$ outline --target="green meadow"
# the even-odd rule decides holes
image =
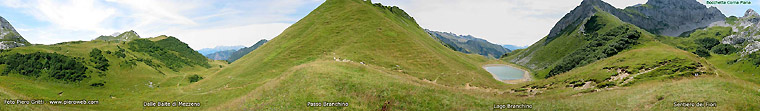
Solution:
[[[726,29],[720,28],[709,28],[692,33],[690,37],[671,37],[654,35],[633,25],[625,23],[603,11],[596,12],[594,24],[583,26],[596,28],[583,30],[578,28],[571,30],[545,44],[543,39],[526,49],[513,52],[500,59],[453,51],[432,38],[418,25],[416,21],[399,7],[392,7],[361,0],[327,0],[302,19],[292,25],[275,38],[234,62],[205,59],[178,39],[170,36],[139,38],[124,41],[103,40],[83,41],[21,47],[2,51],[0,57],[15,54],[27,54],[39,52],[65,55],[85,65],[84,73],[87,77],[78,81],[68,81],[44,76],[34,77],[12,71],[7,75],[0,76],[0,99],[89,100],[99,100],[99,105],[1,105],[0,110],[241,110],[493,110],[496,104],[532,104],[532,110],[760,110],[760,78],[758,66],[748,61],[738,60],[743,57],[738,54],[717,54],[710,51],[711,57],[702,57],[692,52],[701,45],[693,41],[702,38],[721,38],[726,36],[713,34]],[[529,71],[534,78],[530,81],[514,84],[507,84],[493,78],[482,66],[488,64],[510,64]],[[570,69],[547,77],[555,66],[562,66],[579,50],[591,50],[607,56],[581,57],[587,64],[575,64]],[[200,102],[200,107],[144,107],[144,102],[167,101]],[[620,33],[637,33],[635,42],[605,54],[606,46],[615,47]],[[717,107],[674,107],[674,102],[716,102]],[[308,102],[348,102],[348,107],[307,107]],[[109,65],[106,70],[99,70],[98,56],[91,56],[92,49],[99,49]],[[590,46],[597,39],[605,39],[604,45]],[[7,64],[1,64],[0,71],[9,70]],[[515,59],[529,60],[530,62],[514,62]],[[597,38],[592,34],[607,35]]]

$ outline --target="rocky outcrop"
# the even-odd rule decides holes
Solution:
[[[653,33],[671,36],[677,36],[685,32],[706,27],[711,23],[724,20],[726,16],[721,13],[716,7],[709,7],[709,8],[695,0],[649,0],[646,4],[637,6],[627,7],[624,11],[634,13],[628,13],[635,15],[635,12],[639,12],[646,16],[632,16],[629,18],[621,17],[622,21],[628,22],[645,29],[648,31]],[[622,15],[615,15],[619,17]],[[628,11],[633,10],[635,11]]]
[[[728,44],[743,48],[742,52],[740,52],[743,56],[760,50],[760,42],[757,41],[760,40],[760,15],[752,9],[748,9],[745,13],[743,17],[735,18],[736,17],[731,17],[732,20],[720,21],[712,23],[709,27],[718,26],[727,27],[731,27],[734,34],[724,37],[721,41],[722,44]]]
[[[743,17],[746,18],[753,18],[760,17],[760,15],[752,9],[748,9],[745,13]]]
[[[725,16],[716,7],[709,7],[709,8],[695,0],[650,0],[645,4],[636,5],[627,7],[624,9],[618,9],[609,4],[599,0],[584,0],[582,3],[558,21],[547,36],[547,39],[544,44],[550,42],[555,38],[564,33],[574,30],[576,26],[592,15],[597,11],[596,8],[614,15],[621,20],[635,25],[652,33],[673,36],[677,36],[683,33],[700,28],[706,27],[711,23],[724,20]]]
[[[2,17],[0,17],[0,49],[7,49],[31,45],[28,41],[23,38],[7,20]]]
[[[132,30],[121,33],[115,33],[111,35],[108,36],[104,35],[97,37],[95,40],[109,41],[114,42],[118,42],[129,41],[140,38],[139,34]]]

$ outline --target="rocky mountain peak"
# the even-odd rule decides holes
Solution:
[[[10,30],[15,31],[15,30],[9,22],[10,21],[8,21],[2,17],[0,15],[0,29],[6,29]]]
[[[745,13],[743,17],[746,18],[756,17],[760,17],[760,15],[752,9],[748,9]]]
[[[596,4],[602,4],[602,3],[606,4],[606,3],[600,0],[583,0],[581,3],[581,5],[587,4],[585,5]]]
[[[676,8],[680,8],[685,9],[683,8],[689,9],[702,8],[706,8],[706,6],[700,3],[695,0],[649,0],[645,3],[656,7],[663,7]]]
[[[32,45],[22,37],[13,27],[7,20],[2,17],[0,17],[0,49],[6,49],[23,46]]]
[[[605,11],[617,17],[622,21],[633,24],[652,33],[671,36],[677,36],[695,29],[708,26],[710,23],[724,20],[725,16],[716,7],[709,7],[709,8],[695,0],[650,0],[645,4],[626,7],[625,9],[618,9],[607,3],[600,0],[583,0],[581,4],[568,13],[559,21],[555,25],[550,31],[544,44],[551,42],[555,38],[563,34],[575,30],[570,28],[579,28],[577,26],[589,17],[598,11]]]

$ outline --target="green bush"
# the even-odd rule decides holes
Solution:
[[[696,39],[695,42],[696,43],[700,46],[705,49],[710,49],[715,46],[721,43],[720,42],[718,39],[712,38],[699,38],[701,39]]]
[[[106,71],[110,65],[108,64],[108,60],[102,55],[102,51],[94,47],[90,53],[90,61],[94,63],[94,68],[98,69],[102,71]]]
[[[685,59],[679,58],[674,58],[676,59],[672,59],[659,62],[662,66],[647,73],[645,73],[635,77],[635,79],[643,80],[646,79],[671,79],[677,77],[688,76],[696,73],[700,73],[697,69],[702,66],[700,63],[693,61]]]
[[[602,19],[598,16],[592,16],[584,25],[584,31],[587,32],[594,32],[602,28],[607,25],[603,22],[600,22],[600,19]]]
[[[206,67],[210,67],[206,60],[203,56],[196,52],[192,52],[187,50],[192,50],[186,44],[182,43],[170,42],[171,41],[179,41],[170,37],[168,41],[160,42],[160,44],[146,39],[137,39],[132,41],[128,43],[130,50],[138,52],[142,52],[147,54],[155,58],[161,62],[166,66],[174,71],[178,71],[182,67],[190,65],[197,65]],[[157,66],[156,64],[152,63],[145,63],[153,66]],[[171,46],[173,45],[184,45],[182,46]],[[142,63],[146,60],[141,60]],[[198,56],[203,57],[203,58],[196,57]]]
[[[697,48],[695,52],[692,53],[699,55],[701,57],[709,57],[711,56],[709,51],[703,47],[699,47],[701,48]]]
[[[196,82],[201,80],[202,79],[204,78],[196,74],[195,74],[189,77],[188,78],[190,83]]]
[[[711,50],[711,52],[718,54],[729,54],[737,52],[739,49],[731,45],[727,44],[721,44],[714,46]]]
[[[119,50],[115,52],[114,51],[114,55],[115,55],[120,58],[122,58],[126,57],[126,53],[125,55],[126,50],[121,48],[122,47],[117,46],[117,47]]]
[[[2,71],[2,75],[6,75],[10,73],[17,73],[21,75],[29,76],[34,77],[46,76],[60,80],[75,82],[80,81],[89,77],[85,73],[87,69],[83,63],[79,61],[83,58],[75,58],[55,53],[49,53],[35,52],[37,53],[24,54],[20,54],[16,53],[7,55],[0,57],[0,64],[6,64],[6,70]]]
[[[728,17],[725,19],[726,23],[734,25],[732,24],[736,24],[736,22],[738,19],[739,18],[735,16],[732,16]]]
[[[760,65],[760,52],[754,52],[748,55],[748,60],[755,65]]]
[[[617,84],[615,82],[611,81],[605,81],[607,82],[603,82],[597,85],[597,88],[602,88],[615,86]]]

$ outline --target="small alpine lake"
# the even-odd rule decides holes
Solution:
[[[483,68],[493,75],[496,79],[501,81],[510,80],[524,79],[526,74],[525,75],[526,72],[522,70],[508,65],[498,64],[491,64],[483,66]]]

